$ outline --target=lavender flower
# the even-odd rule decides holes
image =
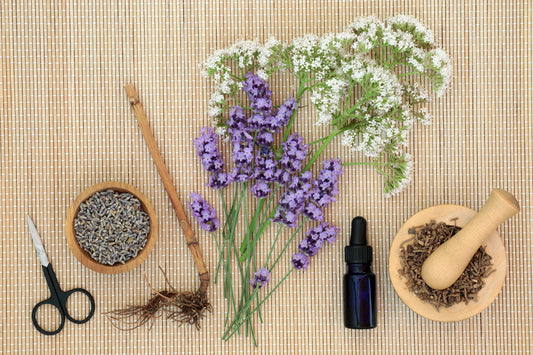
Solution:
[[[248,72],[245,76],[245,81],[243,86],[243,90],[247,93],[249,98],[251,102],[251,108],[256,112],[260,112],[267,113],[271,111],[272,105],[272,101],[271,96],[272,92],[267,82],[251,72]]]
[[[305,238],[299,243],[298,248],[300,250],[300,254],[304,253],[303,254],[308,257],[314,257],[322,247],[324,242],[329,242],[330,244],[335,240],[338,233],[339,229],[333,225],[327,223],[323,223],[318,226],[314,228],[310,229]],[[293,262],[294,265],[294,259]]]
[[[318,239],[314,240],[310,238],[305,238],[298,244],[298,249],[302,252],[311,257],[317,254],[320,249],[321,249],[323,242],[321,239]]]
[[[233,180],[233,179],[232,175],[227,173],[221,172],[217,172],[212,174],[211,175],[209,181],[207,185],[208,186],[214,189],[219,189],[227,187]]]
[[[312,174],[308,171],[298,177],[294,177],[290,180],[286,190],[282,195],[278,203],[278,207],[272,220],[274,222],[281,223],[291,228],[296,227],[297,218],[304,208],[313,190]]]
[[[335,241],[337,236],[340,229],[334,226],[335,225],[325,224],[323,223],[320,225],[322,229],[321,238],[325,241],[326,241],[330,244],[334,242]]]
[[[274,139],[273,135],[270,131],[266,130],[262,130],[260,131],[259,131],[256,137],[256,142],[259,146],[263,147],[267,147],[271,145],[272,144]]]
[[[220,154],[217,147],[217,135],[213,132],[212,128],[203,127],[200,133],[202,135],[194,140],[194,144],[198,155],[205,169],[210,172],[218,172],[222,170],[224,163]]]
[[[261,288],[270,281],[270,273],[267,269],[263,268],[261,268],[256,272],[254,273],[254,277],[250,280],[250,284],[253,289],[259,288],[260,289]]]
[[[286,142],[282,144],[283,148],[283,152],[280,161],[282,168],[287,172],[291,174],[295,174],[299,172],[302,168],[304,159],[306,158],[309,146],[309,145],[303,143],[303,137],[296,133],[294,133],[288,137]]]
[[[188,202],[189,207],[200,225],[201,228],[205,230],[210,232],[214,232],[220,226],[220,222],[216,216],[216,211],[209,204],[200,194],[192,192],[190,196],[192,200]]]
[[[304,215],[312,220],[323,221],[323,213],[321,209],[325,207],[330,203],[336,201],[335,197],[338,193],[338,189],[337,186],[339,177],[343,174],[342,164],[340,160],[329,159],[322,163],[323,168],[320,172],[316,183],[316,187],[313,192],[310,200],[304,210]]]
[[[249,129],[257,131],[264,129],[266,125],[267,120],[266,119],[265,114],[261,113],[253,113],[250,117],[248,124]]]
[[[229,118],[227,122],[229,128],[236,130],[243,130],[245,127],[247,123],[247,118],[241,107],[237,105],[237,106],[232,107],[231,112],[230,110]]]
[[[299,270],[300,269],[307,269],[309,265],[309,258],[304,254],[300,252],[299,253],[293,254],[292,257],[292,263],[295,268]]]
[[[311,202],[309,202],[305,207],[303,212],[305,216],[314,221],[322,221],[324,218],[324,214],[322,210],[315,204]]]
[[[265,198],[270,194],[271,190],[267,182],[261,181],[259,181],[251,187],[250,190],[253,195],[258,198]]]
[[[241,167],[234,167],[232,174],[232,181],[239,182],[243,182],[247,181],[251,178],[253,174],[251,166],[245,166]]]
[[[262,147],[255,159],[255,171],[253,176],[255,179],[270,182],[274,181],[276,178],[276,174],[277,162],[274,154],[271,149],[266,147]]]
[[[244,130],[231,130],[231,139],[233,146],[233,155],[232,157],[234,162],[237,167],[245,167],[249,165],[253,158],[253,137],[249,133]]]
[[[277,132],[282,128],[287,125],[293,113],[297,106],[296,100],[291,97],[284,102],[275,113],[275,114],[270,116],[269,123],[269,127],[272,131]]]

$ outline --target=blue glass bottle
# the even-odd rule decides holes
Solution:
[[[352,227],[350,241],[350,245],[345,247],[345,258],[348,268],[347,272],[344,276],[343,284],[344,296],[344,323],[345,327],[355,329],[367,329],[376,327],[376,278],[371,269],[372,257],[372,247],[367,245],[366,234],[366,220],[362,217],[357,217],[352,220]]]

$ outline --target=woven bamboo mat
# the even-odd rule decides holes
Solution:
[[[0,3],[0,195],[1,280],[0,331],[1,352],[142,353],[316,352],[451,353],[528,353],[532,349],[531,196],[533,187],[531,6],[520,2],[402,1],[169,1],[43,1],[5,0]],[[198,190],[216,205],[220,200],[205,187],[206,178],[192,149],[192,139],[208,121],[206,111],[210,84],[200,74],[198,66],[214,49],[225,47],[241,39],[267,39],[271,34],[285,41],[306,33],[339,32],[357,17],[372,14],[382,18],[401,13],[413,15],[425,22],[454,61],[454,81],[449,93],[429,106],[435,120],[431,126],[417,127],[412,136],[412,152],[416,161],[414,181],[399,197],[383,199],[380,181],[371,169],[350,167],[342,178],[340,199],[328,210],[328,219],[342,228],[342,238],[324,250],[307,272],[295,274],[263,308],[264,323],[255,322],[259,348],[254,349],[251,339],[239,335],[225,343],[220,339],[226,307],[220,284],[209,287],[214,310],[202,323],[202,331],[158,319],[150,330],[146,327],[129,332],[117,331],[101,313],[148,299],[151,292],[144,277],[156,288],[165,287],[158,265],[166,269],[172,284],[181,289],[197,288],[196,272],[170,204],[126,100],[122,85],[135,82],[175,185],[183,198]],[[499,228],[507,250],[508,272],[502,291],[492,305],[481,314],[461,322],[444,324],[423,319],[404,305],[394,292],[387,273],[388,249],[397,230],[409,216],[424,208],[441,203],[459,204],[478,210],[494,186],[514,192],[523,211]],[[98,274],[82,266],[68,249],[64,232],[65,215],[74,198],[92,184],[110,180],[123,181],[139,187],[154,204],[159,220],[159,240],[146,262],[131,272],[114,276]],[[343,248],[348,239],[350,219],[356,215],[364,215],[369,221],[369,238],[375,249],[375,270],[378,280],[378,328],[367,331],[346,330],[342,323]],[[30,214],[39,229],[49,256],[64,290],[81,285],[95,295],[97,310],[93,320],[82,326],[68,322],[60,334],[49,338],[34,330],[30,317],[32,306],[49,295],[25,223],[25,214]],[[211,273],[216,268],[217,253],[212,238],[195,226]],[[349,152],[334,144],[327,155],[356,160]],[[316,126],[300,123],[305,135],[312,135]]]

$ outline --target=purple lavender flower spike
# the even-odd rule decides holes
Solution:
[[[296,133],[291,134],[285,143],[282,143],[283,149],[282,158],[281,156],[280,162],[283,169],[284,170],[292,174],[299,172],[302,168],[304,159],[306,158],[308,151],[309,145],[303,143],[303,137]]]
[[[309,172],[304,172],[300,177],[293,176],[290,181],[284,193],[282,194],[278,203],[278,207],[272,220],[274,222],[285,224],[286,226],[291,228],[295,227],[299,215],[305,207],[313,191],[313,187],[312,174]]]
[[[216,211],[209,204],[200,194],[192,192],[190,196],[192,200],[188,202],[189,207],[191,210],[193,215],[197,220],[201,228],[205,230],[210,232],[214,232],[220,226],[220,222],[216,216]]]
[[[253,195],[258,198],[266,198],[269,194],[271,191],[270,187],[269,187],[268,183],[267,183],[263,181],[259,181],[251,187],[250,190]]]
[[[309,265],[309,258],[304,254],[300,252],[299,253],[293,254],[292,257],[292,263],[295,268],[299,270],[302,269],[307,269]]]
[[[245,79],[243,89],[248,95],[251,102],[251,108],[256,112],[260,112],[267,113],[271,111],[272,105],[272,100],[271,98],[272,92],[267,82],[251,72],[250,72],[245,75]]]
[[[251,108],[256,111],[268,113],[271,110],[272,106],[272,101],[270,98],[260,97],[253,101],[251,103]]]
[[[299,250],[307,255],[307,256],[312,257],[316,255],[321,248],[323,243],[322,239],[304,238],[300,243],[298,247]]]
[[[251,179],[253,174],[252,169],[250,166],[245,166],[243,167],[234,167],[232,174],[232,181],[239,182],[243,182],[247,181]]]
[[[319,207],[324,207],[337,199],[333,198],[338,194],[338,190],[337,186],[339,178],[343,173],[343,171],[340,159],[329,159],[322,163],[323,167],[317,179],[317,190],[313,194],[312,198]]]
[[[275,113],[275,114],[270,117],[270,128],[272,131],[277,132],[282,128],[287,125],[293,113],[296,108],[296,100],[291,97],[284,102]]]
[[[217,144],[218,139],[216,135],[211,128],[204,127],[200,132],[200,136],[194,140],[194,144],[198,155],[205,169],[210,172],[217,172],[222,171],[224,164],[220,152],[218,151]]]
[[[278,169],[276,172],[276,177],[275,181],[281,185],[285,186],[286,185],[289,183],[291,177],[290,173],[281,169]]]
[[[228,126],[232,129],[237,130],[243,130],[245,127],[247,123],[247,118],[241,107],[237,105],[237,106],[232,107],[229,114],[229,118],[227,122]]]
[[[263,129],[266,123],[266,120],[264,115],[260,113],[253,113],[250,117],[248,124],[248,127],[253,130],[258,130]]]
[[[308,217],[310,220],[317,221],[323,221],[324,217],[323,211],[313,203],[311,202],[309,203],[308,203],[304,209],[304,216]]]
[[[236,166],[241,167],[249,166],[253,159],[253,137],[247,132],[243,130],[235,130],[231,132],[232,136],[231,138],[233,146],[233,155],[232,157]]]
[[[250,279],[250,284],[253,289],[259,288],[257,289],[259,289],[266,285],[270,280],[270,273],[267,269],[263,268],[261,268],[256,272],[255,272],[253,277],[254,278]]]
[[[293,211],[287,210],[283,208],[278,208],[275,213],[274,217],[271,220],[272,222],[284,224],[286,226],[290,228],[294,228],[297,226],[298,214]]]
[[[323,232],[321,236],[324,242],[325,241],[326,241],[331,244],[335,241],[337,236],[340,229],[332,225],[327,224],[323,226]]]
[[[262,147],[266,147],[270,146],[273,142],[273,134],[270,132],[266,130],[262,130],[258,132],[256,139],[257,144]]]
[[[232,181],[233,180],[232,175],[227,173],[222,172],[219,172],[211,174],[209,181],[207,185],[208,186],[214,189],[219,189],[227,187]]]
[[[270,148],[266,147],[262,147],[255,159],[255,171],[253,175],[255,179],[264,181],[271,182],[276,180],[277,162],[273,152]]]
[[[304,253],[310,257],[316,255],[321,248],[323,244],[324,240],[322,236],[323,230],[323,226],[322,224],[318,226],[309,230],[305,238],[300,242],[299,247],[300,251]]]

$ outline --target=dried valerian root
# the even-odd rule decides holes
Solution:
[[[448,307],[461,302],[467,303],[472,300],[476,300],[478,292],[484,287],[486,277],[493,272],[491,256],[487,254],[483,246],[478,249],[460,277],[452,286],[442,290],[434,290],[426,284],[421,275],[422,265],[428,256],[439,246],[458,232],[462,228],[432,221],[430,223],[412,228],[408,232],[414,236],[403,243],[400,248],[401,263],[402,267],[399,271],[401,275],[407,279],[407,285],[410,291],[414,292],[420,299],[433,305],[437,310],[441,307]]]
[[[146,279],[146,281],[152,290],[155,292],[145,305],[132,305],[122,309],[112,311],[105,314],[112,322],[115,327],[121,330],[127,331],[132,330],[149,323],[151,328],[155,319],[165,315],[167,319],[174,320],[180,325],[186,324],[193,325],[199,330],[200,328],[200,321],[208,310],[210,313],[213,309],[204,292],[199,291],[193,292],[188,291],[182,292],[178,292],[170,283],[163,269],[159,267],[170,290],[156,291]],[[125,326],[119,326],[120,323]]]

